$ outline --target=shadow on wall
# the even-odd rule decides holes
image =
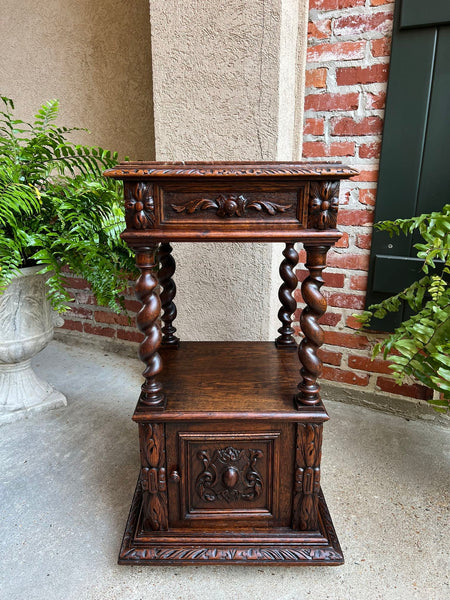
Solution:
[[[75,3],[69,3],[64,0],[48,0],[44,3],[37,3],[32,0],[3,0],[0,28],[0,52],[3,58],[1,93],[14,99],[18,117],[29,120],[43,102],[51,98],[59,98],[61,106],[59,124],[70,126],[74,125],[88,128],[93,133],[76,132],[73,139],[80,143],[101,146],[119,151],[120,155],[136,160],[153,160],[155,156],[149,6],[148,0],[135,0],[131,3],[120,0],[79,0]]]

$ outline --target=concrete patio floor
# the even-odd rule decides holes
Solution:
[[[449,431],[429,423],[407,420],[363,408],[327,401],[331,420],[325,425],[322,470],[323,489],[347,561],[343,567],[252,567],[230,566],[160,567],[129,567],[116,565],[117,555],[138,473],[137,426],[130,421],[141,379],[140,361],[86,347],[74,347],[55,341],[35,359],[36,372],[68,396],[68,406],[0,427],[1,488],[0,493],[0,599],[11,600],[207,599],[352,600],[365,599],[400,600],[404,599],[443,600],[450,598],[449,566]]]

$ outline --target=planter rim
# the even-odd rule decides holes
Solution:
[[[15,277],[19,278],[20,277],[25,277],[33,275],[39,272],[40,270],[44,268],[44,265],[34,265],[36,266],[26,267],[20,268],[15,276]]]

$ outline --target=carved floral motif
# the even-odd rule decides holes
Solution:
[[[339,202],[338,193],[339,195],[339,181],[325,182],[312,181],[310,185],[309,202],[308,228],[323,230],[336,228]]]
[[[154,227],[155,221],[153,190],[152,184],[141,182],[125,185],[125,218],[127,227],[133,229],[148,229]]]
[[[192,214],[199,210],[206,210],[210,208],[217,209],[216,214],[220,217],[245,217],[247,209],[253,209],[260,212],[265,210],[269,215],[274,215],[278,212],[284,212],[289,209],[291,205],[285,206],[265,200],[248,200],[242,195],[228,195],[220,194],[217,198],[213,199],[202,198],[190,201],[182,205],[171,204],[172,208],[178,213],[186,212],[188,214]]]
[[[262,477],[256,469],[256,461],[263,456],[262,450],[246,449],[238,450],[232,447],[229,447],[215,451],[211,460],[207,450],[198,451],[197,457],[203,464],[203,469],[196,481],[196,490],[202,500],[209,502],[224,500],[229,503],[239,500],[253,501],[261,495],[263,486]]]

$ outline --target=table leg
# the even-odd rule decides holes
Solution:
[[[162,336],[158,319],[160,314],[161,306],[159,297],[155,290],[158,282],[156,277],[157,263],[156,259],[158,244],[154,244],[136,249],[136,264],[141,273],[136,283],[135,293],[143,305],[137,316],[137,327],[144,333],[145,337],[139,348],[139,357],[147,366],[143,373],[145,380],[141,390],[140,402],[146,406],[157,409],[165,408],[165,397],[162,389],[162,385],[157,378],[162,369],[162,362],[158,350],[161,343]]]
[[[294,270],[298,263],[299,256],[295,248],[294,243],[286,243],[283,253],[284,259],[281,263],[279,272],[283,282],[279,289],[278,297],[282,305],[278,313],[278,317],[282,324],[278,331],[280,335],[275,342],[277,347],[288,348],[298,348],[293,336],[294,330],[291,325],[292,321],[292,316],[295,311],[297,303],[292,294],[298,284],[297,277]]]
[[[321,294],[320,289],[323,284],[322,272],[326,265],[326,256],[330,246],[304,244],[307,256],[305,267],[309,270],[309,276],[303,281],[301,289],[303,300],[306,305],[302,312],[300,319],[300,324],[304,337],[299,346],[298,354],[302,367],[300,372],[302,379],[298,386],[299,392],[295,398],[297,409],[302,405],[314,405],[320,403],[320,385],[316,382],[322,372],[322,362],[316,353],[324,340],[324,333],[318,322],[321,316],[326,312],[327,304],[325,297]]]
[[[162,328],[162,332],[163,336],[162,341],[162,346],[179,347],[179,339],[175,334],[176,329],[172,324],[177,315],[176,305],[173,301],[176,294],[176,285],[172,277],[175,272],[175,261],[172,255],[172,248],[170,243],[161,243],[159,251],[159,255],[160,269],[158,275],[159,283],[162,289],[160,295],[163,314],[161,318],[164,324]]]

